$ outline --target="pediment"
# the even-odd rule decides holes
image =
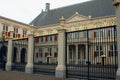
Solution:
[[[75,13],[75,14],[67,19],[66,18],[66,23],[79,21],[86,20],[90,19],[89,18],[89,17],[81,15],[77,13]]]

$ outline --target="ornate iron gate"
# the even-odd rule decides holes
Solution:
[[[13,43],[13,54],[12,55],[13,59],[12,57],[13,61],[12,59],[13,65],[12,66],[12,70],[20,71],[24,72],[25,71],[25,67],[27,59],[27,55],[28,43],[28,38],[24,38],[26,39],[22,39],[14,40]]]
[[[35,43],[34,56],[34,71],[33,69],[34,73],[40,74],[55,75],[55,69],[57,65],[57,55],[58,53],[57,46],[58,48],[57,43],[57,36],[59,35],[55,34],[53,35],[39,36],[34,38]]]
[[[67,49],[67,54],[66,58],[67,64],[67,77],[77,78],[81,79],[94,80],[114,80],[116,75],[117,65],[117,40],[116,38],[117,34],[116,30],[116,26],[110,26],[108,27],[92,29],[88,29],[74,32],[68,32],[66,33]]]

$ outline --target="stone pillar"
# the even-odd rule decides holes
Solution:
[[[56,68],[55,76],[61,78],[65,78],[66,76],[66,63],[65,60],[66,62],[65,55],[66,57],[65,53],[66,55],[65,51],[66,47],[65,49],[65,43],[66,45],[65,40],[65,30],[64,29],[60,29],[59,31],[58,29],[58,64]]]
[[[78,64],[78,45],[76,45],[76,57],[75,64]]]
[[[9,38],[8,43],[8,47],[7,60],[6,67],[6,71],[10,71],[12,67],[12,58],[13,46],[13,42],[12,38]]]
[[[120,0],[113,0],[113,5],[115,6],[116,10],[116,14],[117,28],[117,40],[118,54],[118,70],[117,71],[116,80],[120,80],[120,49],[119,51],[120,47]]]
[[[67,45],[67,64],[69,64],[69,60],[70,58],[69,55],[70,57],[69,53],[70,55],[69,50],[69,45]]]
[[[27,64],[25,70],[26,73],[33,73],[33,60],[34,46],[34,41],[33,34],[30,34],[28,38],[28,49],[27,60]]]

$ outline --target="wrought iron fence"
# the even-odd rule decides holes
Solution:
[[[28,42],[28,38],[24,38],[26,39],[13,40],[13,48],[12,61],[13,65],[12,66],[12,70],[19,71],[25,72],[23,71],[25,71],[25,67],[27,60],[27,56]]]
[[[67,49],[67,54],[66,58],[67,68],[67,77],[71,77],[75,78],[91,80],[114,80],[116,75],[117,65],[118,62],[117,61],[118,56],[117,55],[117,33],[116,26],[108,26],[110,27],[99,28],[79,31],[72,32],[68,32],[66,33],[66,37],[67,45],[66,43]]]
[[[57,36],[59,35],[55,34],[53,35],[39,36],[34,38],[35,45],[34,48],[35,48],[34,51],[34,67],[33,72],[39,74],[56,75],[55,74],[55,69],[57,65],[57,57],[58,53],[57,46],[58,48],[57,43]]]

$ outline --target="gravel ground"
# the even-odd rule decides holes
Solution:
[[[68,79],[61,78],[57,78],[53,76],[46,75],[38,74],[28,74],[23,72],[11,71],[4,71],[0,70],[0,80],[79,80],[77,79],[70,79],[66,78]]]

